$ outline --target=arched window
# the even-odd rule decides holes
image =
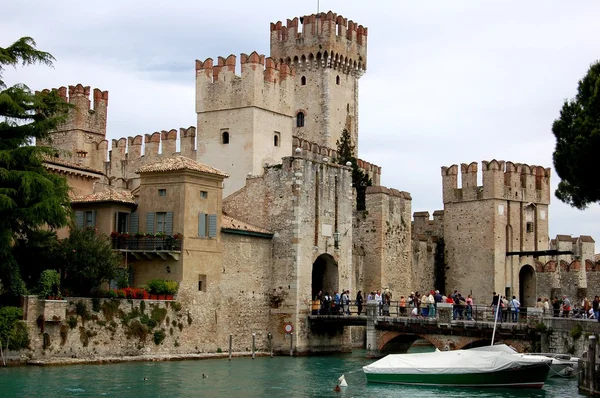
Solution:
[[[336,77],[336,84],[339,85],[340,85],[340,79],[339,75],[337,76]]]
[[[304,116],[305,116],[303,112],[298,112],[297,116],[296,125],[298,127],[304,127]]]
[[[229,138],[230,140],[229,133],[226,131],[224,131],[222,134],[222,144],[229,144]]]
[[[303,76],[301,78],[301,84],[302,86],[306,85],[306,78],[307,77]]]
[[[279,147],[280,145],[280,134],[279,132],[275,132],[273,139],[273,142],[275,147]]]

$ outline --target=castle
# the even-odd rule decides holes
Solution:
[[[352,333],[314,334],[307,321],[311,298],[319,291],[371,291],[389,287],[396,299],[413,291],[440,288],[471,293],[479,303],[489,302],[493,291],[519,295],[524,305],[534,305],[536,297],[565,293],[577,298],[587,294],[587,286],[600,287],[591,237],[560,236],[549,242],[550,169],[494,160],[482,162],[483,186],[477,186],[478,163],[461,164],[461,188],[458,184],[458,166],[442,167],[443,211],[413,213],[410,193],[380,185],[381,167],[359,159],[359,165],[373,180],[365,195],[366,210],[357,210],[350,166],[337,163],[336,144],[345,128],[358,144],[358,81],[366,70],[368,29],[330,11],[270,24],[271,57],[252,52],[240,55],[241,76],[235,73],[238,60],[234,55],[196,62],[196,126],[106,141],[108,92],[94,89],[92,106],[89,87],[78,85],[57,90],[73,106],[67,122],[53,134],[52,144],[60,153],[46,163],[49,170],[66,175],[73,189],[73,203],[77,226],[92,225],[105,232],[183,235],[180,246],[140,248],[132,241],[114,246],[123,252],[135,286],[155,277],[180,281],[178,300],[202,327],[184,332],[175,351],[186,352],[200,344],[208,350],[225,347],[228,334],[234,334],[234,346],[245,347],[240,336],[255,332],[260,345],[272,333],[275,346],[284,351],[289,345],[282,325],[293,324],[296,352],[313,352],[348,347]],[[552,256],[552,249],[575,253]]]

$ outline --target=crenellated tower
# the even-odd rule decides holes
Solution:
[[[296,69],[295,83],[294,120],[293,129],[296,136],[329,148],[335,148],[344,128],[350,131],[354,145],[358,144],[358,80],[366,70],[367,58],[367,28],[330,11],[326,13],[314,14],[298,18],[288,19],[285,25],[280,22],[270,24],[271,38],[270,43],[271,57]]]
[[[539,166],[493,160],[482,162],[482,186],[478,185],[478,163],[461,164],[461,187],[458,186],[458,166],[442,167],[442,176],[444,211],[444,238],[448,252],[447,257],[449,269],[446,286],[452,290],[472,291],[480,301],[489,299],[493,291],[508,295],[517,295],[528,305],[535,305],[535,284],[532,280],[536,262],[540,261],[538,252],[548,249],[548,206],[550,202],[550,169]],[[474,273],[471,264],[477,264]]]
[[[198,129],[198,161],[211,165],[228,173],[231,177],[225,182],[224,195],[229,195],[245,185],[247,175],[262,175],[264,165],[280,163],[282,158],[292,154],[292,121],[294,105],[294,81],[295,73],[286,63],[278,63],[273,59],[253,52],[249,55],[241,54],[241,75],[236,75],[236,56],[219,57],[216,66],[211,58],[201,61],[196,61],[196,106]]]
[[[67,120],[52,133],[52,146],[62,151],[61,157],[83,166],[101,170],[106,156],[106,131],[108,100],[108,92],[95,88],[93,92],[93,106],[90,100],[91,88],[78,83],[77,85],[55,89],[62,98],[73,106],[69,111]]]

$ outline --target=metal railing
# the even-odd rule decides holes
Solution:
[[[494,322],[494,307],[487,305],[474,305],[470,307],[465,306],[461,307],[448,303],[437,303],[435,319],[439,319],[442,312],[452,320],[459,320],[481,322]],[[321,302],[314,300],[309,303],[311,315],[347,316],[366,315],[366,301],[362,306],[358,306],[354,301],[345,306],[342,304],[337,305],[333,302]],[[417,315],[413,311],[415,307],[406,303],[403,307],[399,301],[392,301],[388,304],[383,304],[378,307],[379,316],[414,318],[417,319],[425,319],[429,318],[428,307],[426,312],[423,306],[418,307]],[[518,322],[526,322],[528,318],[540,318],[544,316],[552,316],[551,310],[545,313],[541,310],[532,308],[528,315],[528,308],[521,308],[518,317]],[[498,313],[498,322],[512,323],[513,315],[510,308],[503,308]]]
[[[131,237],[127,238],[123,237],[112,237],[112,245],[113,249],[119,250],[142,251],[181,251],[182,243],[182,239],[177,239],[170,236],[164,237]]]

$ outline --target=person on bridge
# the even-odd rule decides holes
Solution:
[[[428,310],[428,314],[429,318],[435,318],[436,316],[435,300],[434,295],[435,291],[431,290],[427,298]]]
[[[494,318],[495,320],[500,321],[501,321],[501,312],[499,308],[501,301],[500,302],[500,297],[494,290],[493,295],[492,302],[491,306],[493,310]]]
[[[473,299],[471,294],[469,294],[465,302],[466,302],[466,310],[465,308],[466,316],[466,320],[472,320],[473,306]]]
[[[558,298],[558,297],[555,296],[552,302],[553,312],[553,317],[559,317],[561,304]]]
[[[518,299],[515,298],[517,297],[513,295],[510,304],[512,316],[512,322],[517,323],[518,321],[519,314],[520,310],[520,303]]]
[[[378,312],[381,317],[382,314],[382,306],[383,306],[382,302],[383,300],[381,295],[381,291],[378,289],[375,294],[375,300],[378,306]]]
[[[356,297],[356,301],[355,303],[357,307],[358,316],[359,315],[361,315],[363,307],[363,300],[362,291],[359,290]]]
[[[568,319],[571,308],[571,304],[569,298],[565,295],[563,295],[563,300],[562,307],[563,311],[562,316]]]
[[[592,307],[595,319],[599,319],[600,311],[600,298],[597,294],[594,298],[594,299],[592,302]]]

